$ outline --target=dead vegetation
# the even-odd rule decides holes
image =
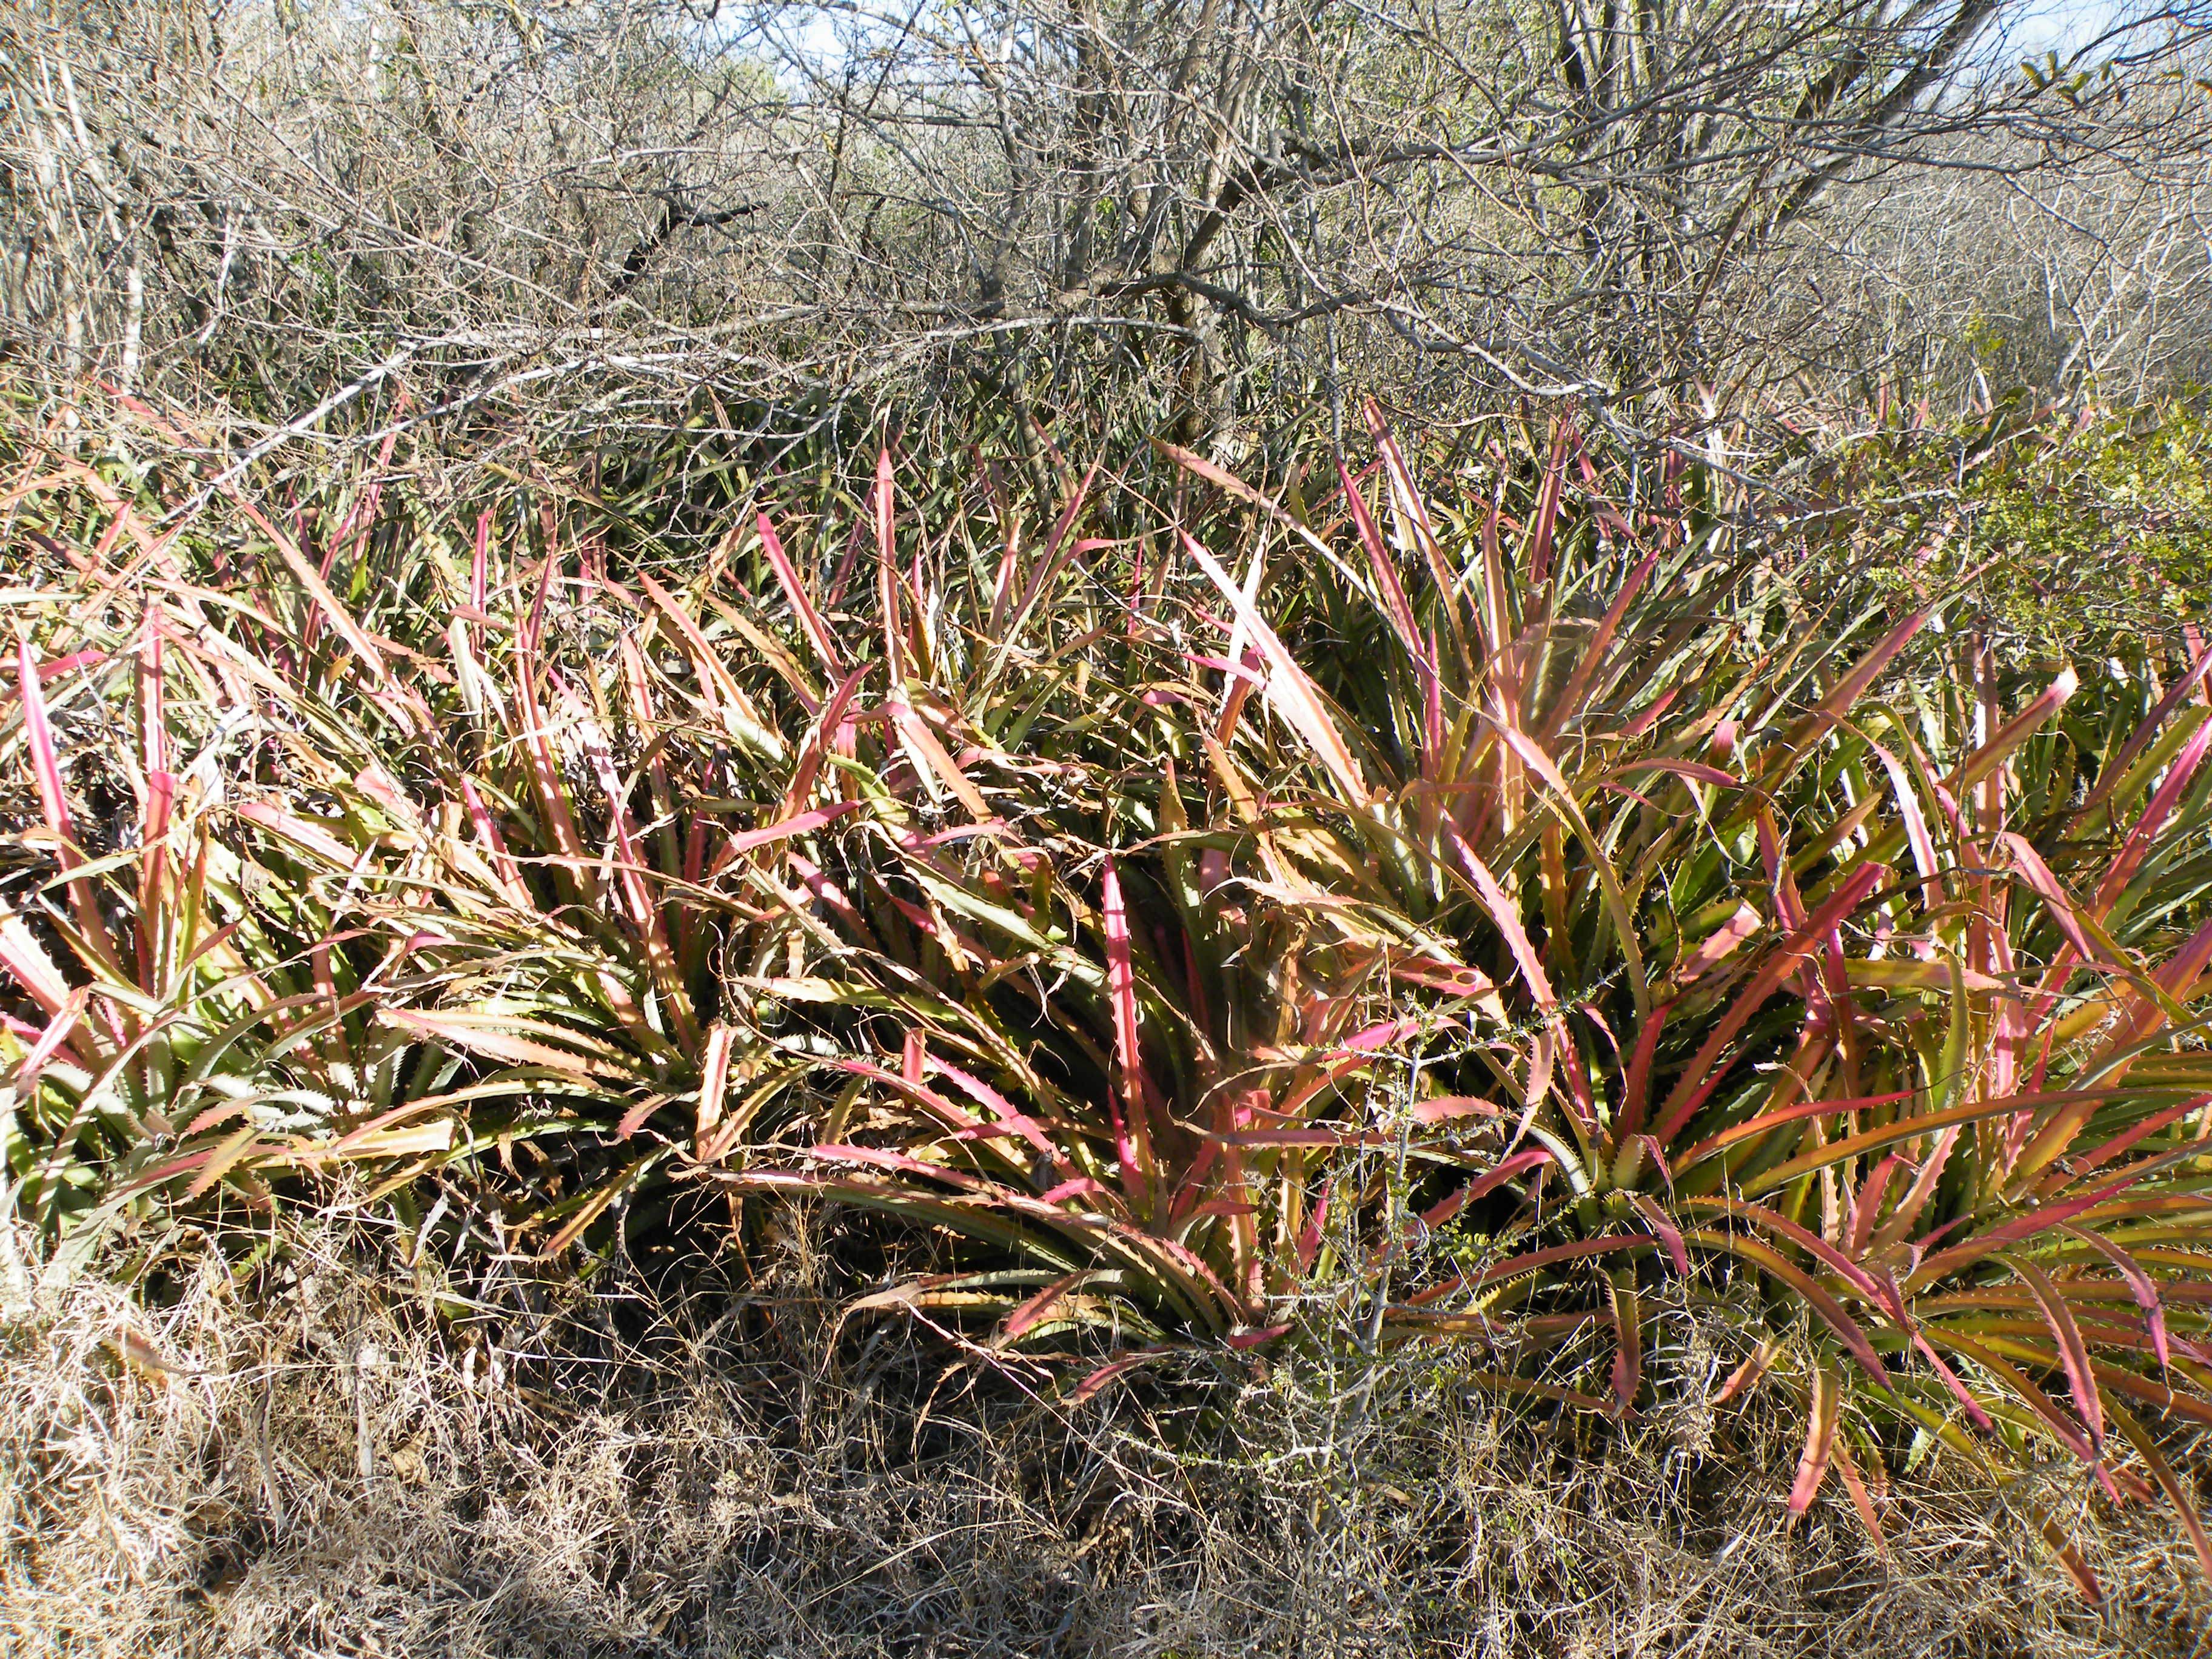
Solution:
[[[944,1346],[901,1316],[842,1322],[792,1273],[745,1297],[655,1304],[639,1283],[586,1297],[520,1280],[468,1294],[331,1225],[286,1240],[270,1295],[241,1296],[216,1255],[155,1311],[91,1274],[59,1287],[14,1273],[5,1326],[3,1632],[20,1656],[203,1656],[1150,1655],[2190,1655],[2205,1652],[2206,1592],[2167,1526],[2140,1512],[2082,1518],[2077,1535],[2112,1595],[2094,1612],[2014,1515],[2025,1494],[1908,1478],[1878,1497],[1890,1560],[1838,1502],[1785,1528],[1792,1433],[1751,1412],[1716,1425],[1680,1408],[1622,1430],[1580,1416],[1543,1421],[1465,1384],[1446,1358],[1360,1372],[1313,1354],[1238,1376],[1189,1370],[1071,1408],[1007,1376],[947,1362]],[[1656,1362],[1692,1374],[1705,1362],[1687,1327]],[[2039,1498],[2078,1513],[2081,1481]]]

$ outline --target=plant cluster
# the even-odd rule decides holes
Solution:
[[[2086,1490],[2168,1504],[2212,1571],[2175,1434],[2212,1423],[2212,1064],[2202,1036],[2212,988],[2212,655],[2153,633],[2112,646],[2118,667],[1996,651],[1971,592],[1855,581],[1685,450],[1630,469],[1564,416],[1503,422],[1456,455],[1410,458],[1372,406],[1360,448],[1257,483],[1166,445],[1167,490],[1053,461],[1038,491],[981,465],[915,512],[888,447],[857,500],[769,491],[683,569],[544,479],[465,504],[374,471],[305,498],[255,500],[151,409],[125,398],[106,455],[20,432],[9,612],[24,624],[0,740],[15,801],[1,948],[5,1152],[15,1206],[66,1255],[122,1234],[148,1253],[178,1215],[315,1201],[336,1169],[363,1170],[416,1248],[605,1260],[718,1206],[740,1236],[787,1199],[831,1200],[923,1229],[937,1255],[854,1304],[908,1310],[965,1348],[1088,1392],[1194,1342],[1229,1354],[1458,1343],[1496,1389],[1620,1417],[1647,1409],[1656,1307],[1685,1304],[1738,1355],[1720,1400],[1765,1387],[1802,1401],[1797,1513],[1834,1477],[1869,1529],[1891,1463],[2072,1460]],[[2041,1524],[2092,1597],[2097,1587],[2052,1511]]]

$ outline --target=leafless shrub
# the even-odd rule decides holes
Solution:
[[[2134,403],[2165,386],[2203,385],[2212,374],[2212,152],[2204,145],[2207,100],[2195,86],[2148,86],[2106,126],[2085,130],[2061,163],[2045,165],[2025,146],[1985,146],[1983,154],[2012,157],[2014,167],[1932,172],[1905,181],[1830,229],[1833,238],[1806,267],[1828,282],[1820,299],[1844,307],[1858,322],[1854,354],[1863,368],[1884,364],[1900,376],[1990,394],[2016,385]]]
[[[2202,270],[2191,155],[2203,118],[2187,12],[2125,13],[2091,56],[2110,76],[2021,80],[2002,60],[2014,0],[1893,7],[1844,0],[1676,0],[1627,12],[1461,0],[1287,9],[1262,0],[1018,1],[938,15],[815,1],[711,9],[662,0],[520,4],[255,0],[210,14],[173,0],[19,0],[0,17],[0,192],[13,233],[0,294],[9,349],[52,368],[249,398],[284,435],[378,418],[467,420],[525,407],[552,424],[592,431],[711,388],[731,421],[789,425],[852,401],[1000,394],[1048,406],[1072,397],[1216,437],[1336,410],[1345,387],[1384,387],[1447,414],[1502,391],[1571,388],[1623,418],[1705,386],[1925,361],[1965,326],[1943,228],[1978,224],[1990,318],[2040,284],[2056,343],[2022,351],[2019,372],[2072,377],[2126,358],[2162,374],[2199,313],[2181,269]],[[1882,191],[1925,204],[1863,218]]]

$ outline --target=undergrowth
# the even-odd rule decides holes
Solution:
[[[750,1261],[805,1206],[867,1216],[833,1285],[847,1319],[896,1316],[1056,1411],[1189,1365],[1432,1367],[1511,1411],[1639,1423],[1718,1407],[1783,1415],[1797,1442],[1785,1516],[1839,1515],[1893,1558],[1882,1495],[1893,1477],[2024,1483],[2007,1522],[2045,1541],[2089,1601],[2107,1593],[2081,1535],[2086,1504],[2156,1507],[2212,1572],[2189,1436],[2212,1422],[2206,1007],[2212,996],[2212,661],[2188,627],[2101,629],[2080,661],[2013,620],[1931,532],[1919,557],[1859,568],[1863,520],[1788,511],[1689,450],[1621,456],[1559,414],[1505,422],[1452,453],[1409,453],[1372,407],[1361,450],[1251,481],[1167,445],[1125,465],[929,472],[919,507],[889,447],[858,496],[764,480],[704,560],[681,561],[550,479],[469,500],[393,463],[260,499],[172,417],[122,398],[96,437],[20,429],[9,530],[21,640],[0,733],[13,827],[0,931],[9,1181],[44,1271],[158,1283],[183,1229],[278,1241],[278,1220],[344,1202],[384,1217],[422,1272],[531,1259],[592,1288],[693,1261]],[[1666,1361],[1669,1307],[1704,1334],[1720,1369],[1692,1382]],[[469,1304],[426,1290],[428,1314],[461,1327]]]

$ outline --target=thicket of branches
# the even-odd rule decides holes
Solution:
[[[2201,374],[2212,313],[2207,90],[2191,5],[2123,15],[2067,60],[2020,66],[2021,0],[1558,1],[1001,0],[967,6],[671,0],[15,0],[0,16],[0,189],[9,234],[0,297],[7,351],[52,370],[218,392],[280,427],[314,427],[395,380],[421,414],[561,410],[586,425],[708,387],[775,420],[847,401],[1010,393],[1049,407],[1070,397],[1228,447],[1373,388],[1443,414],[1516,389],[1571,390],[1626,417],[1686,398],[1893,374],[1966,392],[1995,381],[2138,390]]]

